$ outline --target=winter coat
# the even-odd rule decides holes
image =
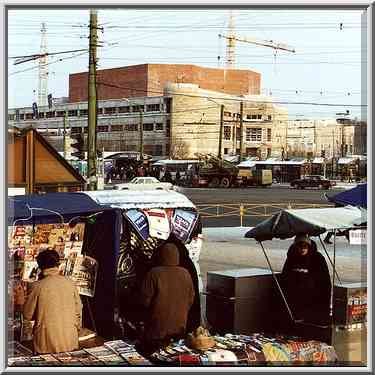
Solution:
[[[35,320],[33,331],[33,344],[35,353],[55,353],[75,350],[79,348],[78,335],[81,324],[81,318],[82,304],[75,284],[64,276],[59,275],[58,268],[50,268],[43,270],[44,278],[33,283],[31,292],[27,297],[24,307],[24,318],[27,320]]]
[[[140,295],[140,303],[148,310],[147,317],[145,324],[145,342],[165,342],[172,338],[183,337],[186,333],[186,328],[189,311],[193,303],[195,294],[192,280],[188,271],[184,268],[179,266],[179,254],[178,250],[174,244],[166,244],[159,249],[157,257],[155,261],[156,265],[147,273],[141,286]]]
[[[285,292],[287,301],[291,309],[295,319],[302,319],[308,322],[320,324],[327,324],[329,321],[329,312],[331,288],[331,282],[328,268],[323,255],[318,252],[315,242],[313,240],[309,253],[304,256],[299,255],[295,245],[293,244],[288,251],[287,259],[282,270],[281,279],[283,290]]]

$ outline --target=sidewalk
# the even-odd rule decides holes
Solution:
[[[244,234],[251,228],[239,227],[232,228],[203,228],[203,246],[200,259],[201,274],[205,285],[207,272],[212,271],[254,267],[270,269],[261,247],[255,240],[244,238]],[[342,281],[348,281],[353,282],[367,279],[367,246],[359,246],[351,245],[343,238],[337,238],[336,257],[336,269]],[[264,247],[270,259],[271,264],[275,271],[280,272],[286,259],[286,253],[293,239],[282,240],[274,239],[273,241],[264,241]],[[318,238],[314,238],[318,245],[318,249],[326,258],[330,270],[332,269]],[[333,246],[328,244],[327,251],[332,260],[333,258]]]
[[[348,182],[344,182],[337,180],[332,180],[336,182],[336,185],[331,188],[334,189],[344,189],[348,190],[353,188],[357,186],[358,183],[354,182],[350,183]],[[275,187],[287,188],[291,188],[289,183],[273,183],[272,186]]]

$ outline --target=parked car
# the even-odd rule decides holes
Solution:
[[[114,185],[114,190],[173,190],[173,184],[168,182],[160,182],[157,178],[153,177],[134,177],[130,182],[126,183],[122,183]]]
[[[336,184],[335,182],[328,179],[322,176],[318,175],[309,175],[302,177],[302,178],[291,181],[290,186],[294,188],[301,189],[302,189],[310,187],[315,187],[320,189],[324,189],[328,190],[329,189]]]

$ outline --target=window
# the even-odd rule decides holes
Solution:
[[[132,108],[132,112],[139,112],[144,111],[144,106],[142,105],[134,105]]]
[[[268,117],[268,121],[271,121],[272,119],[272,115],[268,115],[267,119]]]
[[[79,116],[78,115],[78,110],[69,110],[68,112],[68,116],[71,117]]]
[[[164,123],[156,123],[155,126],[155,130],[162,131],[164,129],[163,124]]]
[[[19,116],[20,120],[24,120],[24,114],[20,114],[20,116],[19,114],[20,118]]]
[[[229,148],[228,150],[228,148],[224,148],[224,154],[227,155],[228,153]]]
[[[8,120],[13,121],[15,117],[15,115],[13,114],[8,114]]]
[[[107,126],[98,126],[97,129],[98,132],[108,132],[109,127]]]
[[[146,106],[146,111],[149,112],[160,111],[160,104],[151,104]]]
[[[80,127],[71,127],[71,134],[77,134],[82,132],[82,128]]]
[[[26,120],[33,119],[33,114],[31,113],[27,113],[26,116]]]
[[[170,122],[169,118],[166,122],[166,136],[169,137],[170,135]],[[169,154],[169,151],[168,152]]]
[[[260,142],[262,139],[262,128],[246,128],[246,141],[255,142]]]
[[[43,112],[39,112],[39,118],[45,118],[45,113]]]
[[[81,109],[80,112],[80,116],[88,116],[88,110],[86,109]]]
[[[224,126],[224,139],[226,140],[230,140],[231,138],[231,127],[229,126]]]
[[[270,142],[271,142],[271,140],[272,132],[270,128],[268,128],[267,131],[267,141]]]
[[[46,118],[50,118],[55,117],[55,112],[53,111],[48,111],[50,112],[46,112]]]
[[[161,145],[154,145],[154,155],[157,156],[161,156],[163,153],[163,146]]]
[[[107,107],[109,108],[105,108],[105,114],[111,115],[109,114],[115,114],[116,112],[116,108],[114,107]]]
[[[262,115],[260,114],[258,114],[257,117],[257,119],[261,120],[262,119]]]
[[[230,117],[231,116],[231,112],[224,111],[223,115],[225,116],[229,116]]]
[[[138,125],[136,124],[126,124],[126,130],[129,131],[138,131]]]
[[[64,117],[65,111],[57,111],[56,113],[56,117]]]
[[[143,130],[146,131],[153,131],[153,124],[151,123],[146,123],[144,124],[143,125]]]
[[[115,132],[118,131],[122,131],[123,129],[123,125],[112,125],[111,127],[111,131]]]
[[[130,111],[130,107],[128,106],[122,106],[118,108],[118,112],[121,113],[129,113]]]
[[[103,114],[103,108],[97,108],[97,114]]]

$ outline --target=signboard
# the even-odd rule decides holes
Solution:
[[[167,214],[165,210],[161,209],[150,209],[145,212],[148,220],[149,226],[149,232],[151,237],[159,238],[160,239],[167,240],[170,234],[170,226]]]
[[[357,229],[355,230],[350,230],[349,233],[349,243],[352,245],[363,245],[367,244],[367,230],[365,229]]]

